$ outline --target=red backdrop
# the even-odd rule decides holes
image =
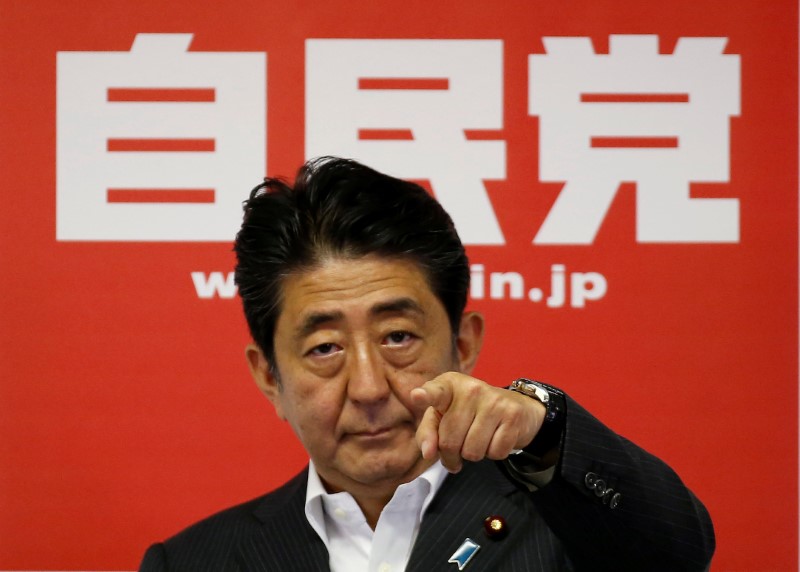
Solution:
[[[248,376],[243,350],[248,338],[239,303],[225,282],[232,267],[231,242],[241,201],[264,174],[291,176],[306,157],[324,152],[355,156],[379,168],[424,182],[455,214],[473,265],[473,307],[487,316],[488,340],[477,374],[500,386],[523,374],[561,386],[616,430],[668,461],[710,509],[719,542],[713,570],[797,570],[798,192],[798,10],[796,2],[680,0],[652,3],[618,0],[515,2],[231,2],[201,6],[195,2],[0,0],[0,161],[3,183],[0,230],[0,570],[134,569],[145,547],[212,511],[265,492],[292,476],[307,460],[288,427],[278,422]]]

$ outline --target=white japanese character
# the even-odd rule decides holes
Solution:
[[[352,157],[397,177],[429,180],[437,198],[450,213],[463,241],[468,244],[504,244],[504,239],[482,181],[505,179],[505,142],[500,140],[468,140],[464,130],[499,130],[503,127],[502,74],[502,42],[495,40],[314,40],[306,42],[306,155],[310,157],[331,154]]]
[[[242,195],[254,184],[253,177],[265,173],[266,153],[265,121],[266,53],[216,53],[188,51],[192,34],[138,34],[130,52],[59,52],[57,58],[57,240],[180,241],[231,241],[241,220]]]
[[[589,38],[544,38],[546,54],[529,56],[529,113],[540,116],[540,180],[566,183],[534,240],[537,244],[591,244],[622,181],[637,182],[636,234],[638,242],[737,242],[739,238],[739,205],[737,199],[691,198],[689,182],[729,182],[729,118],[740,113],[739,56],[723,54],[726,38],[680,38],[673,54],[658,54],[658,36],[611,35],[609,54],[595,54]]]

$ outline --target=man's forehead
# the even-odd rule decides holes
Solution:
[[[336,257],[324,260],[312,266],[298,269],[286,274],[282,281],[283,298],[310,297],[328,297],[360,295],[379,292],[384,289],[410,289],[419,292],[420,296],[434,295],[427,276],[420,264],[415,261],[404,258],[387,258],[374,255],[370,255],[358,258],[350,258]]]

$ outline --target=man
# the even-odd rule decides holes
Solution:
[[[323,158],[304,165],[293,188],[271,178],[252,192],[235,245],[238,260],[236,278],[253,341],[246,353],[253,377],[281,419],[288,421],[310,456],[309,467],[275,492],[210,517],[147,551],[141,570],[312,570],[393,572],[443,570],[705,570],[714,551],[713,527],[704,507],[665,464],[606,428],[560,390],[529,380],[517,380],[509,391],[470,377],[482,345],[483,321],[479,314],[465,311],[469,278],[468,260],[448,214],[423,189],[345,159]]]

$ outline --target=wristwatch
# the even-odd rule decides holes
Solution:
[[[522,450],[537,457],[541,457],[559,446],[565,426],[566,408],[566,401],[563,392],[556,388],[538,381],[518,377],[507,389],[521,393],[538,401],[545,406],[546,412],[543,424],[531,443]]]

